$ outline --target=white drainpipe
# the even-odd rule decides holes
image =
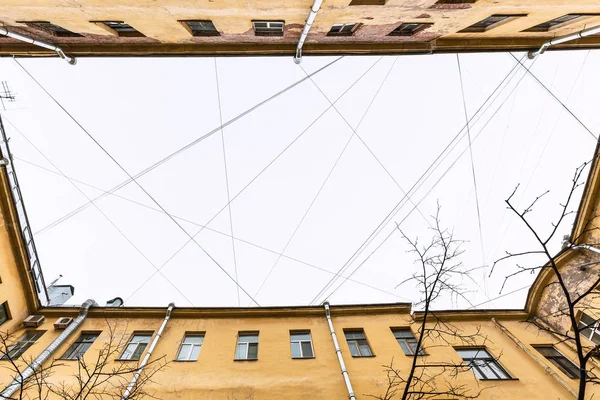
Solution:
[[[586,244],[575,245],[571,244],[573,243],[567,242],[567,245],[570,245],[572,249],[585,249],[591,251],[595,253],[600,254],[600,249],[597,248]]]
[[[146,354],[143,360],[139,366],[134,376],[128,386],[126,390],[121,399],[124,400],[128,399],[128,398],[132,392],[141,373],[148,361],[165,328],[168,321],[170,319],[171,313],[176,304],[170,303],[168,306],[166,315]]]
[[[330,305],[327,301],[323,303],[325,309],[326,315],[327,320],[332,338],[337,357],[339,362],[343,377],[347,388],[348,394],[350,400],[356,400],[356,399],[350,380],[342,355],[337,338],[332,322],[330,312]]]
[[[296,53],[294,57],[294,61],[296,64],[300,64],[302,60],[302,48],[305,41],[313,23],[321,6],[323,0],[315,0],[312,6],[309,14],[306,21],[301,35],[297,44]]]
[[[72,322],[23,372],[20,376],[16,377],[0,394],[1,399],[9,399],[17,390],[21,388],[22,382],[26,382],[43,363],[53,354],[60,345],[64,343],[67,338],[77,329],[86,318],[90,307],[98,305],[94,300],[88,299],[81,306],[78,317]]]
[[[586,29],[579,32],[568,35],[561,37],[555,38],[551,40],[546,42],[541,46],[539,50],[535,51],[531,51],[527,54],[530,59],[533,59],[540,54],[542,54],[551,46],[559,44],[578,39],[584,37],[600,33],[600,25],[592,28]]]
[[[40,41],[31,38],[14,32],[11,32],[4,28],[0,26],[0,34],[20,41],[34,45],[56,52],[58,56],[68,62],[69,64],[74,65],[76,64],[76,58],[66,54],[64,52],[60,47]]]

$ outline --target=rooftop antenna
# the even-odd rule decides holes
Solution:
[[[0,89],[0,101],[4,110],[5,111],[6,111],[5,100],[9,102],[15,102],[16,98],[15,97],[16,93],[13,93],[10,89],[7,82],[6,81],[2,81],[1,83],[2,87]]]

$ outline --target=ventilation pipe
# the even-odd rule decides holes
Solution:
[[[340,366],[345,383],[347,388],[348,394],[350,400],[356,400],[352,386],[350,380],[342,355],[337,338],[332,322],[330,312],[330,305],[327,301],[323,303],[325,309],[326,315],[327,320],[335,349]]]
[[[89,309],[93,306],[98,306],[94,300],[88,299],[81,305],[78,317],[43,351],[35,360],[0,393],[0,398],[5,399],[10,398],[17,390],[21,388],[22,383],[28,380],[34,373],[56,350],[60,345],[64,343],[67,339],[82,323],[86,319]]]
[[[533,59],[539,55],[544,53],[549,47],[588,36],[594,35],[600,33],[600,25],[592,28],[586,29],[576,33],[556,38],[546,42],[541,46],[539,50],[535,51],[530,51],[528,54],[529,59]]]
[[[60,47],[44,42],[36,40],[26,36],[13,32],[11,32],[4,28],[0,26],[0,34],[17,40],[37,46],[56,52],[58,56],[68,62],[69,64],[74,65],[76,64],[76,58],[66,54]]]
[[[315,0],[312,6],[309,14],[305,23],[302,33],[297,44],[296,53],[294,57],[294,61],[296,64],[300,64],[302,60],[302,48],[314,21],[321,6],[323,0]]]
[[[595,253],[600,254],[600,249],[597,248],[590,245],[584,244],[575,245],[569,241],[569,237],[568,235],[563,237],[562,248],[565,249],[569,247],[573,249],[585,249]]]
[[[122,396],[121,400],[126,400],[131,394],[142,371],[146,365],[151,355],[163,332],[169,319],[170,319],[171,313],[176,304],[170,303],[168,306],[166,314],[164,319],[148,350],[146,353],[144,358],[141,363],[137,369],[137,371],[129,384],[125,392]]]

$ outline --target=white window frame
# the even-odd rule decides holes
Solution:
[[[455,349],[469,368],[470,368],[479,380],[508,380],[513,379],[509,373],[487,349],[482,347],[476,347],[474,348],[459,348]],[[471,351],[476,353],[474,357],[465,357],[460,351]],[[494,376],[488,376],[482,367],[487,367]]]
[[[60,359],[67,360],[76,360],[81,358],[93,344],[100,334],[99,332],[84,332],[80,334],[77,340],[73,343],[71,345],[63,355]],[[92,335],[94,340],[88,340]],[[85,339],[86,335],[88,338],[87,340]]]
[[[128,361],[126,360],[135,361],[140,360],[143,354],[150,342],[153,335],[153,333],[143,332],[134,332],[131,337],[118,360]],[[142,343],[144,346],[138,358],[132,358],[135,354]],[[131,345],[135,345],[133,352],[132,350],[130,356],[126,358],[124,357],[126,353]],[[136,337],[147,337],[147,342],[143,342],[139,341],[135,342],[134,341]]]
[[[414,356],[417,349],[418,344],[418,340],[410,328],[400,328],[391,328],[393,334],[396,340],[406,356]],[[410,337],[402,336],[404,337],[398,337],[396,333],[397,333],[406,332],[410,334]],[[420,356],[427,355],[422,346],[421,347],[418,352]],[[406,347],[401,344],[404,343]]]
[[[257,360],[258,358],[259,332],[239,332],[237,340],[235,356],[234,360]],[[256,344],[256,358],[249,358],[248,356],[250,344]],[[245,345],[245,352],[244,357],[237,357],[239,345]],[[244,339],[248,336],[256,336],[256,341],[249,341],[249,339]]]
[[[255,33],[282,33],[283,35],[285,25],[285,21],[261,20],[252,21]],[[266,27],[259,27],[257,31],[256,23],[266,24]]]
[[[349,35],[353,34],[358,27],[360,23],[348,23],[342,24],[336,23],[334,24],[333,24],[328,33],[328,34],[333,35]],[[344,28],[348,26],[351,26],[351,29],[348,31],[344,31]],[[335,31],[332,30],[337,27],[339,27],[339,29]]]
[[[313,345],[312,340],[312,336],[310,330],[306,331],[290,331],[290,343],[292,354],[292,358],[295,359],[310,358],[314,358],[315,354]],[[297,357],[293,356],[292,345],[297,342],[300,350],[300,356]],[[311,350],[312,355],[305,355],[303,350],[302,343],[309,343]],[[291,337],[294,335],[308,335],[310,339],[306,340],[300,340],[302,339],[295,340]]]
[[[584,328],[580,332],[581,336],[582,336],[591,342],[597,345],[600,344],[600,321],[596,319],[589,315],[582,312],[578,324],[579,329]],[[584,316],[590,319],[595,321],[594,323],[589,325],[581,321]],[[589,336],[586,336],[583,331],[587,329],[591,330]],[[598,342],[593,340],[594,336],[598,336]]]
[[[197,361],[204,341],[205,333],[203,332],[191,332],[189,333],[185,333],[184,337],[177,353],[176,361]],[[186,343],[186,339],[191,337],[200,337],[201,339],[200,343]],[[179,358],[181,357],[184,346],[190,346],[187,354],[185,358]],[[198,349],[198,356],[193,359],[191,358],[193,351],[196,346]]]

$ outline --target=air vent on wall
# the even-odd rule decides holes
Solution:
[[[45,321],[45,317],[41,315],[30,315],[23,321],[23,325],[26,327],[38,327]]]
[[[60,317],[54,324],[54,328],[57,329],[65,329],[73,320],[73,318],[65,317]]]

